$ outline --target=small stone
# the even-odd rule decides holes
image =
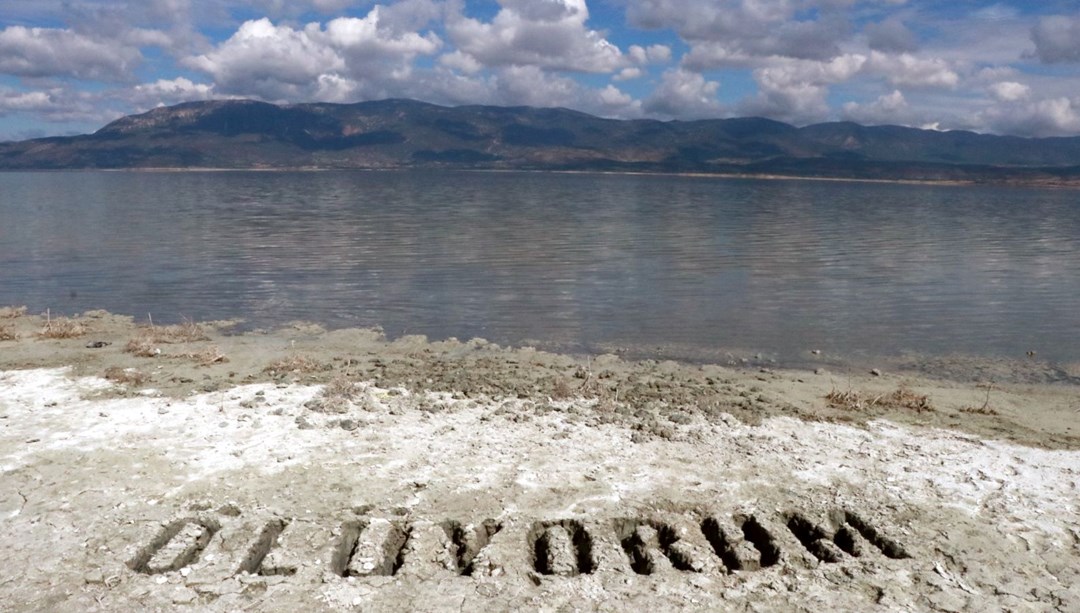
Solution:
[[[298,416],[295,421],[298,427],[303,430],[309,429],[313,429],[316,427],[312,423],[302,416]]]
[[[813,371],[815,375],[822,375],[827,374],[827,370],[823,368],[818,368]]]
[[[876,368],[870,370],[870,374],[874,376],[882,376],[882,371]]]
[[[815,349],[810,351],[810,353],[814,355],[821,355],[821,350],[817,349]]]
[[[349,419],[344,419],[339,422],[341,428],[347,431],[353,431],[358,428],[358,424],[355,420]]]

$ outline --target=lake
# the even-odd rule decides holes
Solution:
[[[0,173],[0,302],[68,314],[99,308],[162,322],[195,319],[244,318],[249,326],[271,326],[292,320],[310,320],[332,327],[381,325],[389,336],[482,337],[501,343],[539,342],[545,346],[588,351],[628,348],[635,353],[694,359],[728,351],[760,353],[784,363],[796,362],[812,348],[842,356],[884,356],[905,352],[1020,357],[1029,349],[1052,361],[1080,360],[1080,192],[1066,190],[612,175],[427,171],[346,172],[124,172]]]

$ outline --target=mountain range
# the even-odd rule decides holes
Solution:
[[[976,182],[1080,186],[1080,137],[1030,138],[837,122],[798,127],[764,118],[713,119],[692,121],[614,120],[560,108],[473,106],[446,107],[410,100],[393,99],[349,104],[310,103],[283,106],[247,100],[189,102],[122,118],[91,134],[0,143],[0,170],[199,168],[260,169],[343,169],[444,168],[682,173],[851,179]]]

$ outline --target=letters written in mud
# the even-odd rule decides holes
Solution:
[[[278,517],[246,519],[233,507],[227,512],[193,514],[166,523],[126,564],[131,570],[148,576],[181,571],[184,576],[208,566],[216,566],[218,575],[294,576],[314,567],[331,577],[360,578],[407,576],[422,578],[448,574],[466,577],[493,576],[522,572],[539,582],[545,577],[574,577],[612,571],[645,575],[672,573],[741,573],[776,567],[809,567],[867,558],[901,560],[911,557],[907,550],[860,514],[839,509],[817,519],[799,512],[772,514],[732,514],[705,513],[641,518],[480,521],[471,523],[363,516],[321,524]]]

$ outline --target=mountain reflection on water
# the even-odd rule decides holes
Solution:
[[[1075,191],[1035,189],[577,174],[355,171],[351,172],[0,173],[0,304],[28,304],[32,309],[71,313],[97,308],[159,320],[245,318],[250,326],[269,326],[302,318],[332,327],[381,325],[393,337],[403,333],[520,343],[531,339],[569,348],[629,347],[688,359],[730,349],[760,352],[788,361],[812,348],[842,354],[888,355],[906,351],[1021,356],[1030,348],[1053,360],[1080,360],[1080,202]]]

